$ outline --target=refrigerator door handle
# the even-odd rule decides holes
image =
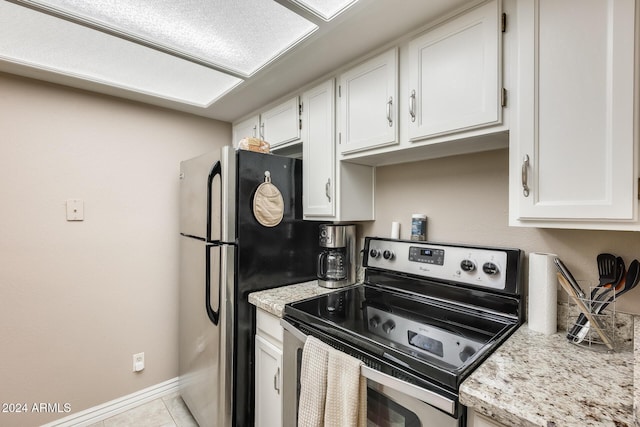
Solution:
[[[220,161],[219,161],[214,164],[208,176],[207,187],[207,227],[206,236],[207,240],[211,241],[212,239],[213,216],[212,207],[212,202],[214,202],[212,199],[213,182],[216,176],[222,177],[222,169]],[[218,207],[220,206],[221,200],[216,201]],[[219,227],[222,224],[218,224]],[[217,238],[212,240],[218,240]]]
[[[218,268],[218,278],[217,282],[218,286],[218,307],[216,312],[211,306],[211,259],[210,255],[211,249],[216,246],[206,246],[206,262],[205,297],[205,306],[207,314],[210,320],[213,324],[217,326],[219,322],[220,306],[220,299],[221,289],[220,289],[222,277],[222,268]]]

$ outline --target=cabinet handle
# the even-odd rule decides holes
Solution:
[[[330,177],[327,181],[327,182],[325,185],[325,193],[327,198],[330,203],[331,201],[331,195],[330,191],[331,187],[331,182]]]
[[[390,97],[388,102],[387,103],[387,116],[388,124],[391,128],[393,125],[393,121],[391,115],[392,111],[391,111],[393,103],[392,97]]]
[[[528,168],[530,163],[529,156],[525,155],[523,160],[522,169],[522,181],[523,193],[524,197],[528,197],[530,193],[530,190],[528,184]]]
[[[262,123],[260,125],[260,139],[264,140],[264,129],[265,125],[266,124]]]
[[[409,112],[411,117],[411,121],[415,123],[416,115],[415,109],[416,105],[416,94],[415,90],[412,90],[409,101]]]
[[[254,125],[253,128],[253,137],[256,138],[257,136],[257,125]]]
[[[274,376],[274,389],[278,392],[276,393],[280,394],[280,369],[278,366],[276,374]]]

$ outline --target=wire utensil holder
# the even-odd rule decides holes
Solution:
[[[567,317],[567,339],[573,344],[599,350],[615,351],[616,344],[615,329],[615,292],[598,293],[595,288],[590,288],[588,293],[582,297],[578,296],[562,275],[558,273],[558,280],[569,296],[569,311]]]
[[[567,320],[567,339],[573,344],[598,350],[616,351],[616,328],[615,321],[616,317],[615,298],[607,305],[607,308],[597,313],[592,312],[603,302],[596,299],[591,299],[588,294],[583,298],[579,298],[584,306],[592,310],[591,316],[592,320],[588,321],[576,303],[569,301],[569,310]],[[593,321],[596,327],[591,326]]]

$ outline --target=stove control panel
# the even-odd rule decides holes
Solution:
[[[424,263],[438,265],[443,265],[444,261],[444,250],[430,247],[409,246],[409,260],[411,261]]]
[[[507,253],[503,250],[432,244],[425,242],[407,241],[371,238],[368,243],[367,254],[367,267],[380,268],[397,272],[422,276],[428,278],[460,282],[491,289],[504,290],[506,285]]]
[[[395,345],[400,345],[412,352],[428,355],[455,367],[461,366],[481,349],[485,343],[471,339],[453,331],[449,331],[430,325],[405,318],[396,314],[383,311],[372,306],[367,307],[368,328],[369,332],[387,339]]]

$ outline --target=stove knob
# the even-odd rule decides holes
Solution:
[[[489,275],[496,275],[499,273],[499,269],[497,265],[495,263],[491,262],[487,262],[483,264],[483,272]]]
[[[369,253],[369,256],[374,259],[379,257],[380,255],[380,251],[376,249],[371,249]]]
[[[387,260],[392,260],[395,256],[393,252],[389,250],[385,250],[383,253],[383,258]]]
[[[371,328],[375,328],[379,326],[380,320],[379,316],[375,315],[369,320],[369,325]]]
[[[465,346],[461,352],[459,354],[460,360],[465,363],[467,359],[475,354],[476,350],[469,346]]]
[[[471,272],[475,270],[476,268],[476,266],[474,262],[468,259],[464,259],[466,260],[461,261],[460,266],[463,271],[467,272]]]
[[[395,328],[395,323],[391,320],[386,321],[382,326],[383,331],[388,334]]]

